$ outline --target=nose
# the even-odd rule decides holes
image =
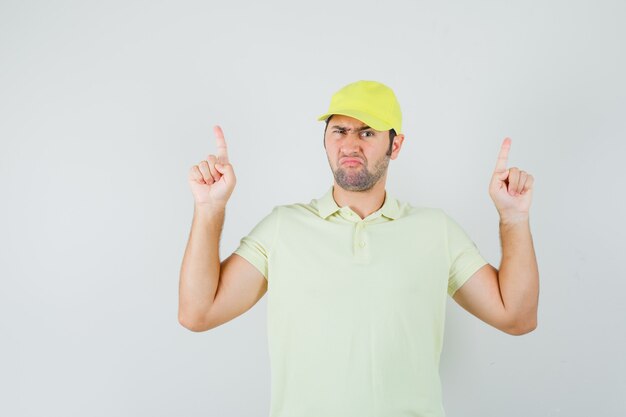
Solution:
[[[354,151],[359,149],[360,145],[360,140],[361,140],[359,132],[347,132],[344,138],[341,143],[341,148],[345,155],[351,155]]]

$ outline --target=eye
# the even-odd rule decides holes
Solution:
[[[368,137],[370,137],[374,136],[374,133],[371,131],[364,131],[363,134],[364,134]]]

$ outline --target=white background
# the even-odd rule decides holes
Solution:
[[[270,371],[266,334],[266,296],[247,313],[209,332],[192,333],[177,322],[178,276],[194,207],[187,180],[189,168],[216,151],[212,125],[222,125],[238,182],[228,206],[220,252],[222,260],[236,248],[240,239],[276,205],[309,201],[322,195],[333,180],[322,144],[324,123],[315,119],[327,110],[331,95],[347,83],[362,79],[378,80],[393,88],[402,106],[406,139],[398,159],[390,162],[387,190],[402,201],[444,209],[463,226],[489,262],[500,267],[498,216],[487,189],[503,138],[512,137],[509,166],[524,169],[536,178],[530,220],[541,280],[538,328],[527,336],[510,336],[483,323],[449,299],[441,372],[447,417],[626,416],[626,325],[624,255],[625,244],[624,159],[626,132],[626,4],[622,1],[338,1],[334,2],[68,1],[0,1],[0,415],[14,416],[268,416]]]

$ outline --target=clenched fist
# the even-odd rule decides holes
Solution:
[[[206,160],[203,160],[197,165],[192,166],[189,173],[189,182],[196,205],[205,205],[214,208],[224,208],[234,189],[236,183],[236,179],[233,168],[228,159],[227,148],[222,129],[217,125],[213,128],[217,143],[217,155],[209,154]]]

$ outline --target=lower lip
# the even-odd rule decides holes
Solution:
[[[361,162],[357,161],[345,161],[347,162],[343,162],[343,164],[352,166],[361,164]]]

